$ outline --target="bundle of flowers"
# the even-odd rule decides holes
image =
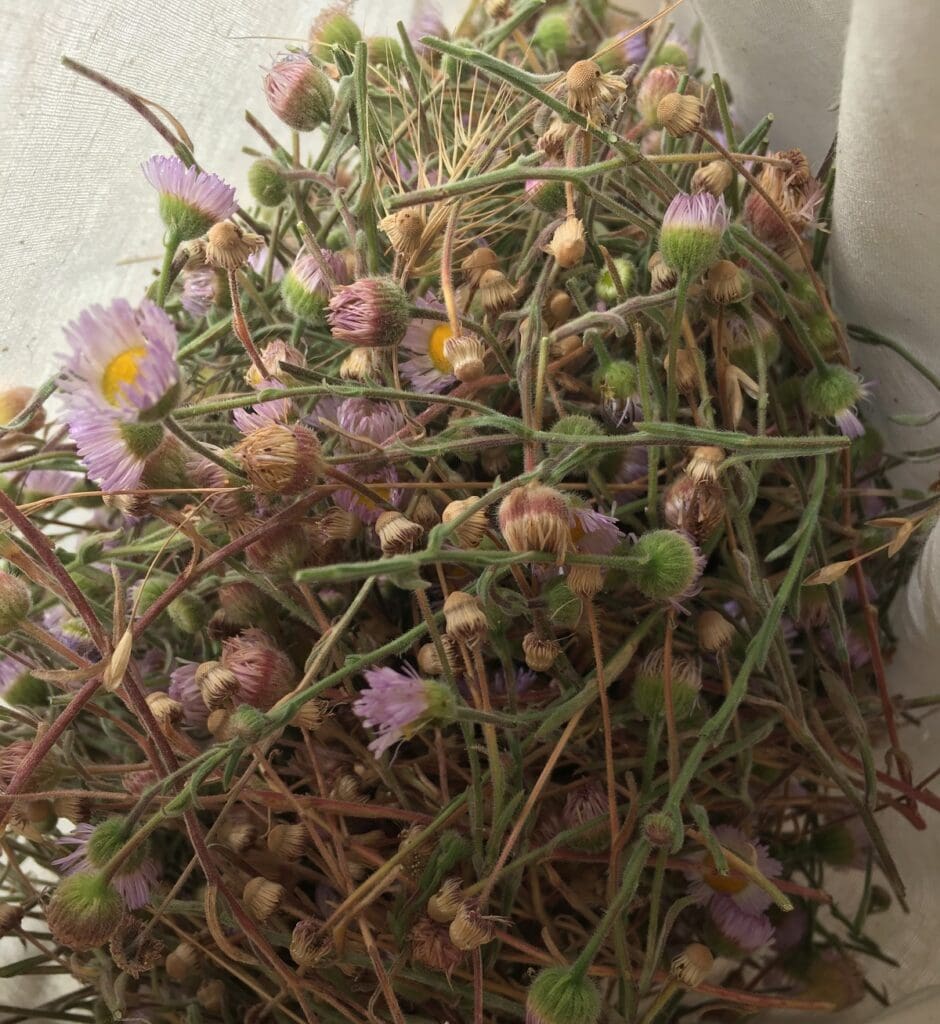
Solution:
[[[363,38],[349,10],[333,8],[317,19],[308,43],[276,58],[258,88],[284,128],[273,135],[255,119],[249,195],[200,165],[182,127],[123,86],[69,59],[66,63],[146,116],[168,148],[135,169],[154,189],[149,232],[166,250],[146,295],[96,295],[65,329],[59,369],[45,386],[0,395],[2,782],[2,933],[25,947],[3,974],[70,977],[35,1012],[46,1020],[505,1022],[545,1024],[719,1020],[781,1008],[818,1012],[862,999],[869,958],[882,958],[870,920],[905,893],[885,835],[915,826],[939,798],[911,779],[901,728],[926,705],[889,694],[884,670],[893,642],[881,615],[911,566],[914,532],[932,510],[893,488],[885,473],[896,461],[861,419],[870,388],[857,373],[824,282],[833,163],[813,169],[799,149],[773,150],[771,120],[739,125],[722,77],[703,72],[666,17],[632,25],[602,0],[545,7],[537,0],[488,0],[471,8],[451,40],[433,9],[392,38]],[[853,872],[848,903],[831,896],[832,871]]]

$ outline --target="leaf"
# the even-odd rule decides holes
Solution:
[[[831,583],[841,579],[856,562],[862,561],[865,556],[861,556],[857,558],[832,563],[818,570],[805,579],[801,585],[805,587]]]
[[[888,556],[892,557],[900,551],[910,538],[914,531],[916,523],[909,521],[905,521],[903,525],[898,528],[895,536],[887,547]]]

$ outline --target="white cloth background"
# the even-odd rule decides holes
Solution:
[[[121,101],[65,70],[58,61],[63,53],[89,64],[169,108],[191,132],[200,162],[243,189],[248,160],[239,149],[257,142],[241,117],[246,106],[276,131],[260,91],[261,69],[286,41],[301,42],[320,4],[291,0],[162,0],[158,5],[122,0],[0,0],[0,345],[0,387],[41,381],[53,369],[62,323],[90,302],[138,294],[158,259],[160,234],[154,195],[137,166],[163,144]],[[769,111],[775,113],[774,146],[801,146],[815,166],[822,159],[838,126],[840,140],[832,263],[835,300],[843,316],[898,339],[937,373],[940,368],[935,324],[940,323],[937,243],[940,226],[940,139],[935,104],[938,88],[935,56],[940,48],[940,0],[689,0],[674,16],[685,30],[701,18],[707,66],[721,71],[732,85],[737,119],[748,127]],[[940,829],[899,838],[899,858],[911,895],[912,915],[885,914],[878,935],[903,964],[899,971],[872,966],[872,976],[896,998],[940,982],[940,961],[935,954],[940,906],[935,876],[940,857]],[[893,685],[905,694],[935,690],[940,656],[940,534],[934,534],[897,616],[903,642],[892,670]],[[866,375],[879,381],[873,411],[891,449],[940,444],[940,422],[914,430],[889,423],[892,413],[928,413],[940,408],[940,397],[894,356],[861,347],[853,354]],[[358,15],[369,32],[386,32],[409,13],[410,0],[359,0]],[[909,1009],[891,1011],[891,1024],[915,1024],[940,1020],[940,1005],[927,994]],[[931,731],[907,740],[917,776],[933,769]],[[907,477],[922,484],[937,476],[937,463]],[[464,3],[446,0],[445,20],[456,22]],[[636,0],[632,6],[649,13],[656,0]],[[867,1006],[852,1019],[870,1019],[874,1011]]]

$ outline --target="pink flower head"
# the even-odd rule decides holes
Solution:
[[[745,952],[752,952],[768,944],[774,936],[774,928],[768,917],[762,912],[750,913],[744,910],[730,896],[717,896],[710,903],[708,909],[710,917],[722,935]]]
[[[571,507],[569,515],[569,521],[572,542],[578,553],[604,555],[610,554],[623,538],[615,518],[585,507]]]
[[[204,728],[207,720],[208,710],[196,681],[196,664],[191,663],[180,665],[172,671],[170,677],[171,681],[168,689],[168,696],[182,705],[184,721],[187,725],[197,728]]]
[[[241,408],[233,410],[233,420],[236,426],[242,434],[247,435],[260,428],[278,423],[286,423],[293,413],[293,403],[290,398],[286,397],[259,402],[249,408]],[[282,384],[275,380],[265,380],[258,390],[283,388]]]
[[[741,911],[747,914],[759,914],[770,906],[772,900],[769,894],[732,868],[727,876],[719,874],[710,855],[701,856],[698,867],[685,871],[689,884],[689,893],[697,902],[710,905],[715,900],[730,900]],[[752,864],[767,878],[772,880],[780,877],[782,867],[779,861],[772,857],[763,842],[750,840],[740,829],[729,825],[719,825],[713,831],[719,843],[745,861]]]
[[[149,901],[152,888],[160,876],[159,864],[148,856],[141,859],[132,857],[113,875],[112,882],[128,910],[136,910],[146,906]],[[59,843],[74,848],[72,852],[51,862],[65,875],[86,871],[93,871],[104,866],[89,859],[89,846],[96,827],[88,823],[78,823],[71,834],[60,838]]]
[[[354,397],[343,400],[337,408],[337,423],[348,434],[361,438],[366,438],[377,444],[384,442],[404,426],[404,418],[397,408],[389,403]],[[368,451],[373,447],[363,441],[356,440],[350,437],[346,439],[355,451]]]
[[[453,334],[447,321],[427,319],[412,319],[409,324],[400,344],[400,351],[408,356],[400,362],[401,374],[411,385],[414,390],[423,393],[441,393],[458,383],[451,364],[444,354],[444,345]],[[445,311],[444,305],[435,299],[431,291],[424,298],[417,301],[416,306]]]
[[[423,679],[407,664],[402,672],[387,668],[368,670],[362,673],[368,684],[352,707],[354,712],[366,726],[377,730],[378,734],[369,744],[369,748],[377,757],[401,740],[408,738],[430,718],[441,715],[449,703],[449,695],[441,684]]]
[[[729,213],[722,197],[716,197],[706,192],[691,195],[679,192],[672,200],[664,215],[662,225],[664,231],[670,228],[687,228],[712,231],[719,235],[723,233],[729,222]]]
[[[263,710],[268,710],[292,689],[296,681],[296,673],[293,663],[287,655],[279,649],[272,637],[260,629],[252,628],[244,630],[234,637],[224,640],[221,664],[233,672],[239,683],[238,700]]]
[[[234,189],[217,175],[199,170],[194,166],[187,167],[179,157],[154,155],[141,166],[146,180],[160,193],[160,214],[169,231],[180,241],[198,237],[216,222],[231,217],[237,210]]]
[[[157,424],[139,425],[125,422],[114,410],[101,409],[85,402],[66,409],[65,416],[71,438],[90,477],[104,492],[136,490],[141,481],[148,456],[154,452],[162,439],[162,428]]]
[[[328,249],[320,249],[320,261],[309,253],[302,251],[282,279],[281,288],[283,299],[290,312],[303,319],[316,320],[323,314],[332,293],[332,285],[321,269],[321,262],[329,269],[337,284],[341,285],[349,281],[345,261],[341,255]]]
[[[264,92],[271,111],[283,122],[295,131],[304,132],[311,131],[329,119],[333,101],[333,92],[328,78],[311,60],[307,53],[286,53],[278,56],[264,78]]]
[[[259,275],[263,274],[269,258],[269,246],[265,245],[260,248],[253,251],[249,256],[247,261],[249,266]],[[275,257],[272,263],[272,273],[271,277],[272,281],[277,282],[281,281],[285,273],[283,264]]]
[[[77,405],[90,405],[113,411],[122,419],[157,419],[171,409],[179,389],[179,368],[177,362],[177,335],[173,323],[163,310],[145,299],[136,311],[124,299],[117,299],[108,307],[95,305],[84,311],[66,326],[64,331],[69,348],[59,386],[65,397],[66,411],[74,411]]]
[[[443,20],[439,6],[431,0],[417,0],[414,6],[411,20],[408,29],[408,34],[416,53],[421,56],[433,53],[421,40],[424,36],[434,36],[445,40],[450,36]]]
[[[343,465],[338,468],[349,475],[353,476],[395,507],[402,501],[403,491],[390,486],[398,481],[398,476],[394,467],[390,466],[377,470],[365,472],[357,465]],[[370,525],[376,522],[383,508],[358,491],[348,488],[341,488],[333,493],[333,501],[341,508],[355,515],[365,524]]]
[[[195,318],[203,318],[217,300],[217,276],[215,270],[206,266],[183,272],[182,278],[181,303],[185,311]]]
[[[365,277],[341,287],[329,301],[327,319],[334,337],[356,346],[373,347],[387,347],[396,345],[402,340],[410,320],[410,302],[404,290],[389,277]]]

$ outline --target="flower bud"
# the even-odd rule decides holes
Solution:
[[[419,206],[415,206],[400,210],[383,218],[378,225],[387,236],[393,251],[407,258],[411,256],[419,250],[426,225],[426,218],[423,208]]]
[[[246,231],[230,220],[224,220],[213,225],[208,231],[204,248],[205,260],[208,266],[222,270],[235,271],[246,262],[249,256],[263,248],[265,239],[260,235]]]
[[[418,651],[417,660],[418,666],[423,675],[441,675],[444,671],[437,649],[433,642],[422,646]],[[440,638],[448,665],[452,673],[457,671],[459,662],[459,656],[453,639],[445,633]]]
[[[288,656],[278,648],[274,640],[260,629],[252,628],[242,631],[238,636],[223,640],[222,665],[236,676],[239,682],[238,699],[262,710],[267,710],[292,689],[296,681],[296,675],[293,664]]]
[[[610,305],[620,302],[620,293],[609,265],[605,264],[598,277],[596,287],[597,298]],[[628,259],[619,257],[612,260],[613,266],[620,283],[623,293],[628,293],[633,283],[635,272],[634,264]]]
[[[607,795],[603,786],[597,780],[586,780],[567,794],[562,814],[563,825],[566,830],[591,822],[595,822],[595,827],[567,841],[573,848],[590,852],[599,852],[609,846],[610,842]]]
[[[605,433],[601,424],[589,416],[578,414],[569,414],[561,417],[550,427],[550,433],[564,440],[548,443],[548,453],[554,457],[564,456],[573,452],[578,445],[578,437],[596,437]],[[581,465],[595,465],[601,453],[596,451],[581,459]]]
[[[383,554],[390,556],[410,553],[424,534],[423,528],[397,511],[387,511],[380,514],[374,526]]]
[[[857,403],[869,397],[869,388],[856,373],[845,367],[833,364],[821,369],[814,368],[803,380],[803,397],[808,411],[818,417],[835,420],[839,431],[852,439],[864,434],[864,427],[855,413]]]
[[[574,216],[568,216],[555,231],[551,241],[545,248],[545,252],[554,257],[561,269],[569,269],[580,263],[584,256],[586,249],[586,241],[583,223],[580,219]]]
[[[677,282],[677,273],[664,262],[661,251],[656,250],[649,259],[648,268],[651,278],[651,292],[655,294],[674,288]]]
[[[454,920],[463,904],[462,884],[459,878],[448,878],[442,884],[438,891],[429,898],[427,906],[427,914],[433,921],[443,924],[449,924]]]
[[[679,83],[679,73],[675,67],[661,66],[650,70],[644,78],[639,87],[637,94],[637,107],[644,124],[652,128],[657,128],[662,126],[658,118],[658,110],[660,101],[666,96],[675,92]]]
[[[286,891],[283,886],[259,876],[249,880],[244,887],[242,897],[246,909],[255,920],[262,922],[275,913],[286,895]]]
[[[313,64],[307,55],[302,53],[292,53],[279,56],[264,78],[264,89],[269,107],[282,122],[295,131],[302,132],[311,131],[329,120],[333,102],[333,91],[329,80],[323,72]]]
[[[642,409],[639,392],[638,372],[635,364],[627,360],[620,359],[610,362],[595,378],[595,385],[600,393],[605,418],[613,427],[620,427],[633,422],[642,417]]]
[[[28,586],[22,579],[4,571],[0,571],[0,637],[4,636],[16,629],[27,617],[31,608],[31,599]]]
[[[735,629],[732,623],[720,613],[711,609],[702,612],[698,617],[696,624],[696,634],[700,650],[706,653],[714,653],[725,650],[731,643],[735,634]]]
[[[248,704],[241,704],[232,714],[228,722],[228,727],[231,735],[250,744],[259,742],[266,734],[269,724],[269,719],[263,712]]]
[[[523,652],[526,664],[532,670],[538,672],[546,672],[550,669],[561,652],[561,648],[558,642],[553,638],[542,637],[534,631],[530,631],[524,637],[522,643]]]
[[[731,164],[721,159],[716,159],[708,162],[697,169],[693,175],[691,183],[693,193],[706,192],[716,197],[721,196],[734,181],[734,170]]]
[[[568,967],[557,966],[545,968],[538,973],[528,989],[526,1001],[526,1024],[597,1024],[601,1013],[601,998],[596,984],[587,976]]]
[[[17,932],[25,912],[22,907],[12,904],[0,904],[0,939],[4,938]]]
[[[189,635],[197,635],[202,632],[208,622],[208,610],[205,600],[190,592],[183,592],[167,606],[167,613],[172,622],[180,631]]]
[[[566,197],[565,192],[565,182],[559,179],[543,179],[536,178],[525,180],[525,196],[528,202],[538,210],[544,213],[553,214],[564,206]],[[549,162],[547,166],[554,166],[553,162]]]
[[[748,292],[748,283],[744,272],[733,262],[726,260],[719,260],[710,267],[707,274],[705,284],[705,293],[708,299],[718,305],[725,305],[740,302]]]
[[[371,37],[367,40],[367,56],[371,65],[379,66],[394,70],[400,66],[403,60],[403,56],[400,44],[396,39],[385,36]]]
[[[704,560],[693,542],[685,534],[672,530],[654,530],[643,534],[635,544],[631,555],[636,562],[631,575],[635,585],[647,597],[656,600],[679,600],[692,594],[704,568]]]
[[[637,671],[632,691],[633,705],[648,720],[665,714],[665,669],[663,652],[659,649],[647,656]],[[701,674],[698,664],[680,656],[672,658],[671,673],[672,704],[675,720],[679,722],[686,721],[696,709],[701,688]]]
[[[333,336],[356,346],[387,347],[397,345],[402,339],[411,319],[410,302],[404,290],[389,277],[367,277],[341,287],[329,301],[327,317]]]
[[[309,35],[310,48],[320,60],[327,62],[334,60],[333,46],[351,54],[355,52],[356,44],[361,38],[361,33],[355,22],[348,13],[351,8],[351,3],[340,0],[323,10],[312,24]]]
[[[35,394],[32,388],[24,386],[18,386],[0,392],[0,425],[8,424],[22,414]],[[35,432],[43,426],[45,421],[45,415],[41,405],[34,412],[28,422],[19,429],[24,432]]]
[[[453,374],[459,381],[467,383],[478,380],[484,373],[484,364],[486,353],[486,348],[477,336],[469,332],[463,332],[447,338],[444,343],[443,350],[444,359],[451,365]]]
[[[325,265],[337,282],[341,284],[348,280],[345,263],[341,255],[329,249],[320,249],[319,258],[302,250],[283,278],[281,284],[281,294],[285,305],[290,313],[299,318],[312,321],[320,321],[332,293],[332,282],[324,274],[321,264]]]
[[[567,16],[561,12],[551,11],[542,15],[537,22],[531,38],[532,45],[536,50],[545,55],[554,54],[560,63],[564,60],[573,41]]]
[[[562,561],[570,545],[569,507],[563,495],[552,488],[539,484],[529,484],[514,490],[502,501],[499,511],[499,526],[507,546],[514,552],[541,551],[555,554]]]
[[[332,943],[328,934],[322,934],[321,923],[314,918],[304,918],[297,922],[293,929],[289,948],[290,956],[299,967],[310,968],[317,966],[329,955],[332,949]]]
[[[182,982],[194,975],[199,965],[199,955],[196,949],[190,944],[186,942],[181,942],[166,956],[164,965],[167,975],[175,982]]]
[[[659,245],[663,260],[668,267],[690,279],[696,276],[712,264],[718,257],[722,238],[728,222],[728,214],[723,200],[704,192],[693,196],[680,193],[674,197],[667,209],[662,222]]]
[[[286,200],[288,193],[288,186],[281,166],[272,159],[259,159],[252,164],[248,172],[248,183],[252,196],[260,205],[268,207],[277,207]]]
[[[449,935],[452,943],[459,949],[467,951],[474,950],[492,941],[495,936],[496,926],[500,923],[500,919],[482,914],[475,904],[468,902],[463,902],[449,926]]]
[[[724,518],[726,503],[724,491],[718,482],[705,480],[697,483],[687,474],[683,472],[667,489],[664,496],[664,517],[667,524],[674,529],[685,532],[699,543],[708,537]]]
[[[116,889],[99,873],[81,872],[62,879],[58,884],[46,910],[46,922],[56,942],[80,953],[95,949],[109,940],[118,928],[124,913],[123,903]]]
[[[457,590],[449,594],[444,603],[443,608],[447,633],[457,640],[471,646],[485,637],[488,631],[487,616],[479,599],[463,591]]]
[[[486,510],[482,508],[477,508],[453,531],[460,546],[467,548],[474,548],[479,546],[486,532],[488,523]],[[451,501],[443,510],[441,520],[443,524],[448,524],[467,512],[469,508],[477,504],[476,497]]]
[[[573,629],[579,623],[583,609],[583,601],[581,596],[574,593],[569,584],[570,568],[568,577],[551,580],[544,588],[541,595],[549,620],[554,627],[563,630]]]
[[[692,95],[673,92],[661,97],[657,107],[657,120],[673,137],[680,138],[686,136],[697,130],[701,124],[703,111],[703,106],[701,100]]]
[[[478,287],[482,274],[488,270],[499,268],[499,259],[491,249],[485,246],[480,246],[473,249],[461,262],[461,268],[469,284]]]
[[[708,947],[700,943],[691,943],[676,957],[672,961],[670,970],[673,977],[683,985],[689,988],[695,988],[706,980],[714,964],[714,958]]]
[[[485,312],[492,316],[496,316],[513,305],[516,297],[515,290],[505,275],[499,269],[488,269],[481,274],[478,285],[481,299]]]
[[[566,323],[572,318],[576,311],[574,303],[569,293],[561,289],[555,289],[549,296],[545,309],[545,315],[550,324],[554,328]]]
[[[302,823],[280,823],[272,828],[268,834],[266,844],[269,851],[279,857],[287,861],[293,861],[299,858],[303,852],[308,842],[308,831]]]
[[[646,815],[642,820],[641,827],[644,836],[653,847],[659,849],[667,849],[675,853],[681,848],[683,840],[683,832],[680,823],[670,814],[666,812],[653,812]]]
[[[264,494],[283,495],[298,494],[311,488],[322,475],[323,465],[319,441],[313,432],[300,424],[290,426],[272,423],[251,432],[235,447],[234,452],[253,486]]]

